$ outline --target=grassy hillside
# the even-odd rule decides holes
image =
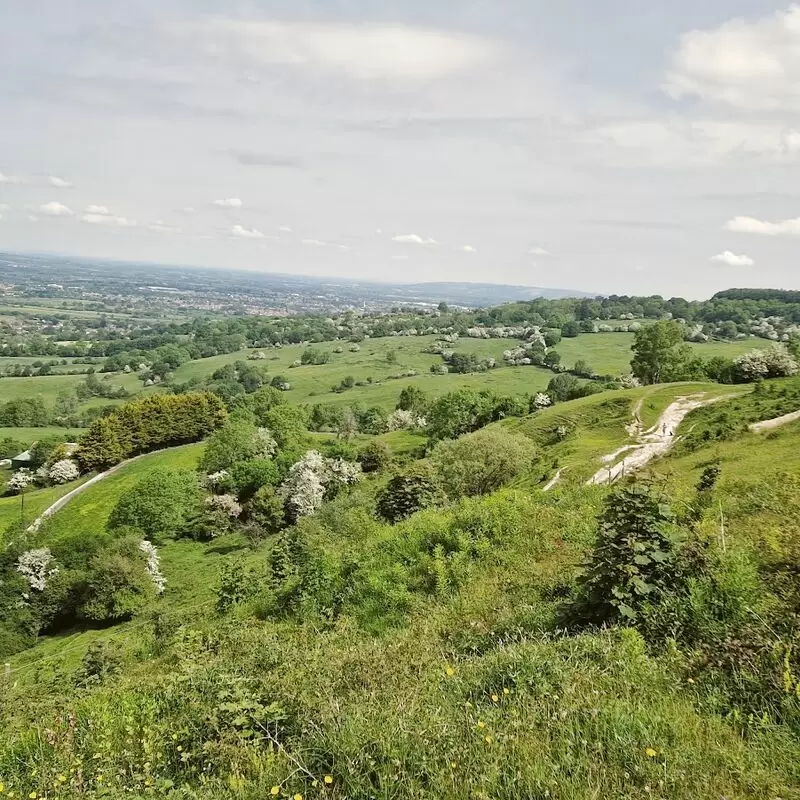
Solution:
[[[159,549],[168,591],[124,624],[50,636],[12,659],[12,682],[0,688],[0,783],[20,795],[95,797],[290,798],[586,798],[800,798],[800,642],[793,621],[800,607],[796,565],[800,550],[800,422],[763,435],[748,432],[747,424],[791,408],[800,398],[800,378],[758,387],[682,384],[603,393],[495,424],[484,432],[522,435],[536,444],[536,463],[499,491],[442,502],[392,526],[376,518],[376,500],[393,471],[375,473],[287,529],[250,545],[240,531],[205,542],[168,538]],[[629,507],[628,487],[584,487],[600,456],[627,444],[635,410],[648,427],[675,398],[700,392],[725,398],[686,417],[672,452],[650,466],[651,481],[638,487],[658,500],[656,512],[637,494],[636,514],[675,512],[658,530],[636,517],[651,538],[663,537],[657,558],[621,564],[626,569],[664,562],[668,578],[655,577],[633,620],[588,621],[580,566],[596,552],[602,513]],[[204,445],[193,445],[143,457],[79,496],[42,529],[37,547],[102,530],[120,495],[157,467],[194,468]],[[399,431],[379,437],[405,456],[422,442],[421,436]],[[558,467],[566,467],[562,484],[544,494],[538,484]],[[417,356],[398,347],[398,362]]]

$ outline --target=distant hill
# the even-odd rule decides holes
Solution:
[[[579,298],[595,297],[596,294],[567,289],[534,287],[486,283],[432,282],[412,284],[397,287],[398,296],[411,299],[416,296],[420,299],[430,299],[472,306],[488,306],[517,301],[541,298],[548,299]]]

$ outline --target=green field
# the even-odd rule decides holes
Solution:
[[[58,393],[64,390],[74,390],[77,385],[85,380],[85,375],[52,375],[37,377],[0,377],[0,403],[16,399],[41,397],[49,406],[54,402]],[[141,382],[135,374],[113,373],[99,375],[100,380],[112,386],[122,386],[133,394],[141,389]]]

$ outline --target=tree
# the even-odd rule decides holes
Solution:
[[[798,372],[798,362],[785,347],[778,343],[762,350],[754,350],[735,359],[733,363],[733,373],[737,382],[750,382],[762,379],[791,376]]]
[[[87,432],[80,440],[75,456],[83,472],[105,469],[123,460],[126,455],[125,450],[121,441],[116,418],[109,416],[101,417],[94,421]]]
[[[132,487],[121,494],[108,520],[109,530],[130,526],[139,530],[148,538],[175,534],[184,523],[189,512],[199,500],[200,492],[196,474],[188,470],[175,470],[161,468],[150,471]]]
[[[366,445],[361,450],[358,455],[358,460],[361,465],[362,469],[365,473],[378,472],[386,468],[391,460],[391,449],[385,442],[373,439]]]
[[[536,452],[533,443],[525,436],[500,430],[485,429],[461,437],[456,440],[439,442],[431,453],[430,462],[448,498],[455,499],[465,496],[484,495],[500,488],[532,465]]]
[[[681,368],[691,357],[692,351],[684,342],[684,329],[679,323],[672,321],[660,321],[646,326],[635,333],[632,349],[634,354],[631,364],[632,373],[645,384],[654,384],[664,381],[681,379]]]
[[[127,536],[116,541],[93,558],[90,564],[86,584],[86,599],[81,608],[82,616],[93,622],[116,622],[128,619],[137,611],[156,598],[158,590],[148,569],[148,554],[140,549],[141,539],[135,536]]]
[[[429,435],[433,441],[442,439],[453,438],[481,427],[491,420],[492,410],[492,398],[488,395],[464,389],[449,393],[438,399],[431,407],[427,418]]]
[[[573,320],[565,323],[561,328],[562,337],[571,338],[577,337],[581,332],[580,322]]]
[[[283,404],[274,407],[264,415],[264,422],[266,426],[272,433],[280,450],[292,449],[300,446],[307,436],[307,426],[308,417],[307,412],[304,408]]]
[[[259,457],[258,428],[254,424],[239,418],[231,418],[226,421],[207,441],[203,454],[200,460],[200,468],[208,473],[215,473],[224,470],[229,470],[235,463],[252,460]]]
[[[582,385],[578,378],[573,375],[567,373],[563,373],[553,377],[550,381],[547,388],[547,393],[557,402],[563,402],[577,398],[582,396]]]
[[[418,387],[414,386],[407,386],[401,391],[398,402],[396,407],[398,410],[411,411],[419,415],[424,415],[428,407],[428,402],[426,393]]]
[[[560,365],[561,361],[561,355],[554,350],[549,350],[545,355],[543,361],[544,365],[549,368],[554,369]]]
[[[264,486],[258,490],[252,498],[247,508],[248,520],[250,524],[246,531],[251,543],[256,544],[268,536],[278,533],[285,525],[285,510],[283,501],[271,486]]]

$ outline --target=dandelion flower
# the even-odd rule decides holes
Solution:
[[[510,690],[508,688],[504,688],[503,691],[504,695],[508,695],[510,694]]]
[[[496,693],[491,696],[492,702],[497,703],[499,702],[499,697]]]
[[[485,723],[481,720],[480,719],[477,723],[477,727],[482,729],[485,728]]]
[[[485,741],[487,744],[491,744],[493,741],[492,737],[491,736],[487,736],[485,737]]]
[[[58,777],[58,781],[62,783],[66,782],[67,781],[67,777],[65,775],[61,774]]]
[[[449,665],[446,669],[446,674],[451,677],[455,674],[455,670],[451,667]]]
[[[451,769],[455,769],[457,766],[456,762],[451,762],[450,767],[451,765]]]
[[[330,786],[333,782],[333,777],[330,775],[325,775],[324,778],[324,783]]]
[[[690,677],[690,678],[687,679],[687,681],[689,684],[693,684],[695,683],[694,679]]]
[[[0,793],[2,793],[5,791],[5,787],[3,783],[0,783]]]
[[[298,793],[296,793],[293,798],[293,800],[303,800],[303,798],[302,794]]]
[[[37,794],[34,790],[34,792],[31,792],[29,795],[30,800],[36,800],[37,796]]]
[[[646,754],[649,758],[653,758],[657,756],[657,751],[651,747],[649,747],[644,750]]]
[[[172,738],[175,742],[178,738],[178,734],[177,733],[173,733],[172,736]]]
[[[279,786],[276,785],[271,788],[270,793],[272,796],[276,796],[279,794],[280,790]]]

